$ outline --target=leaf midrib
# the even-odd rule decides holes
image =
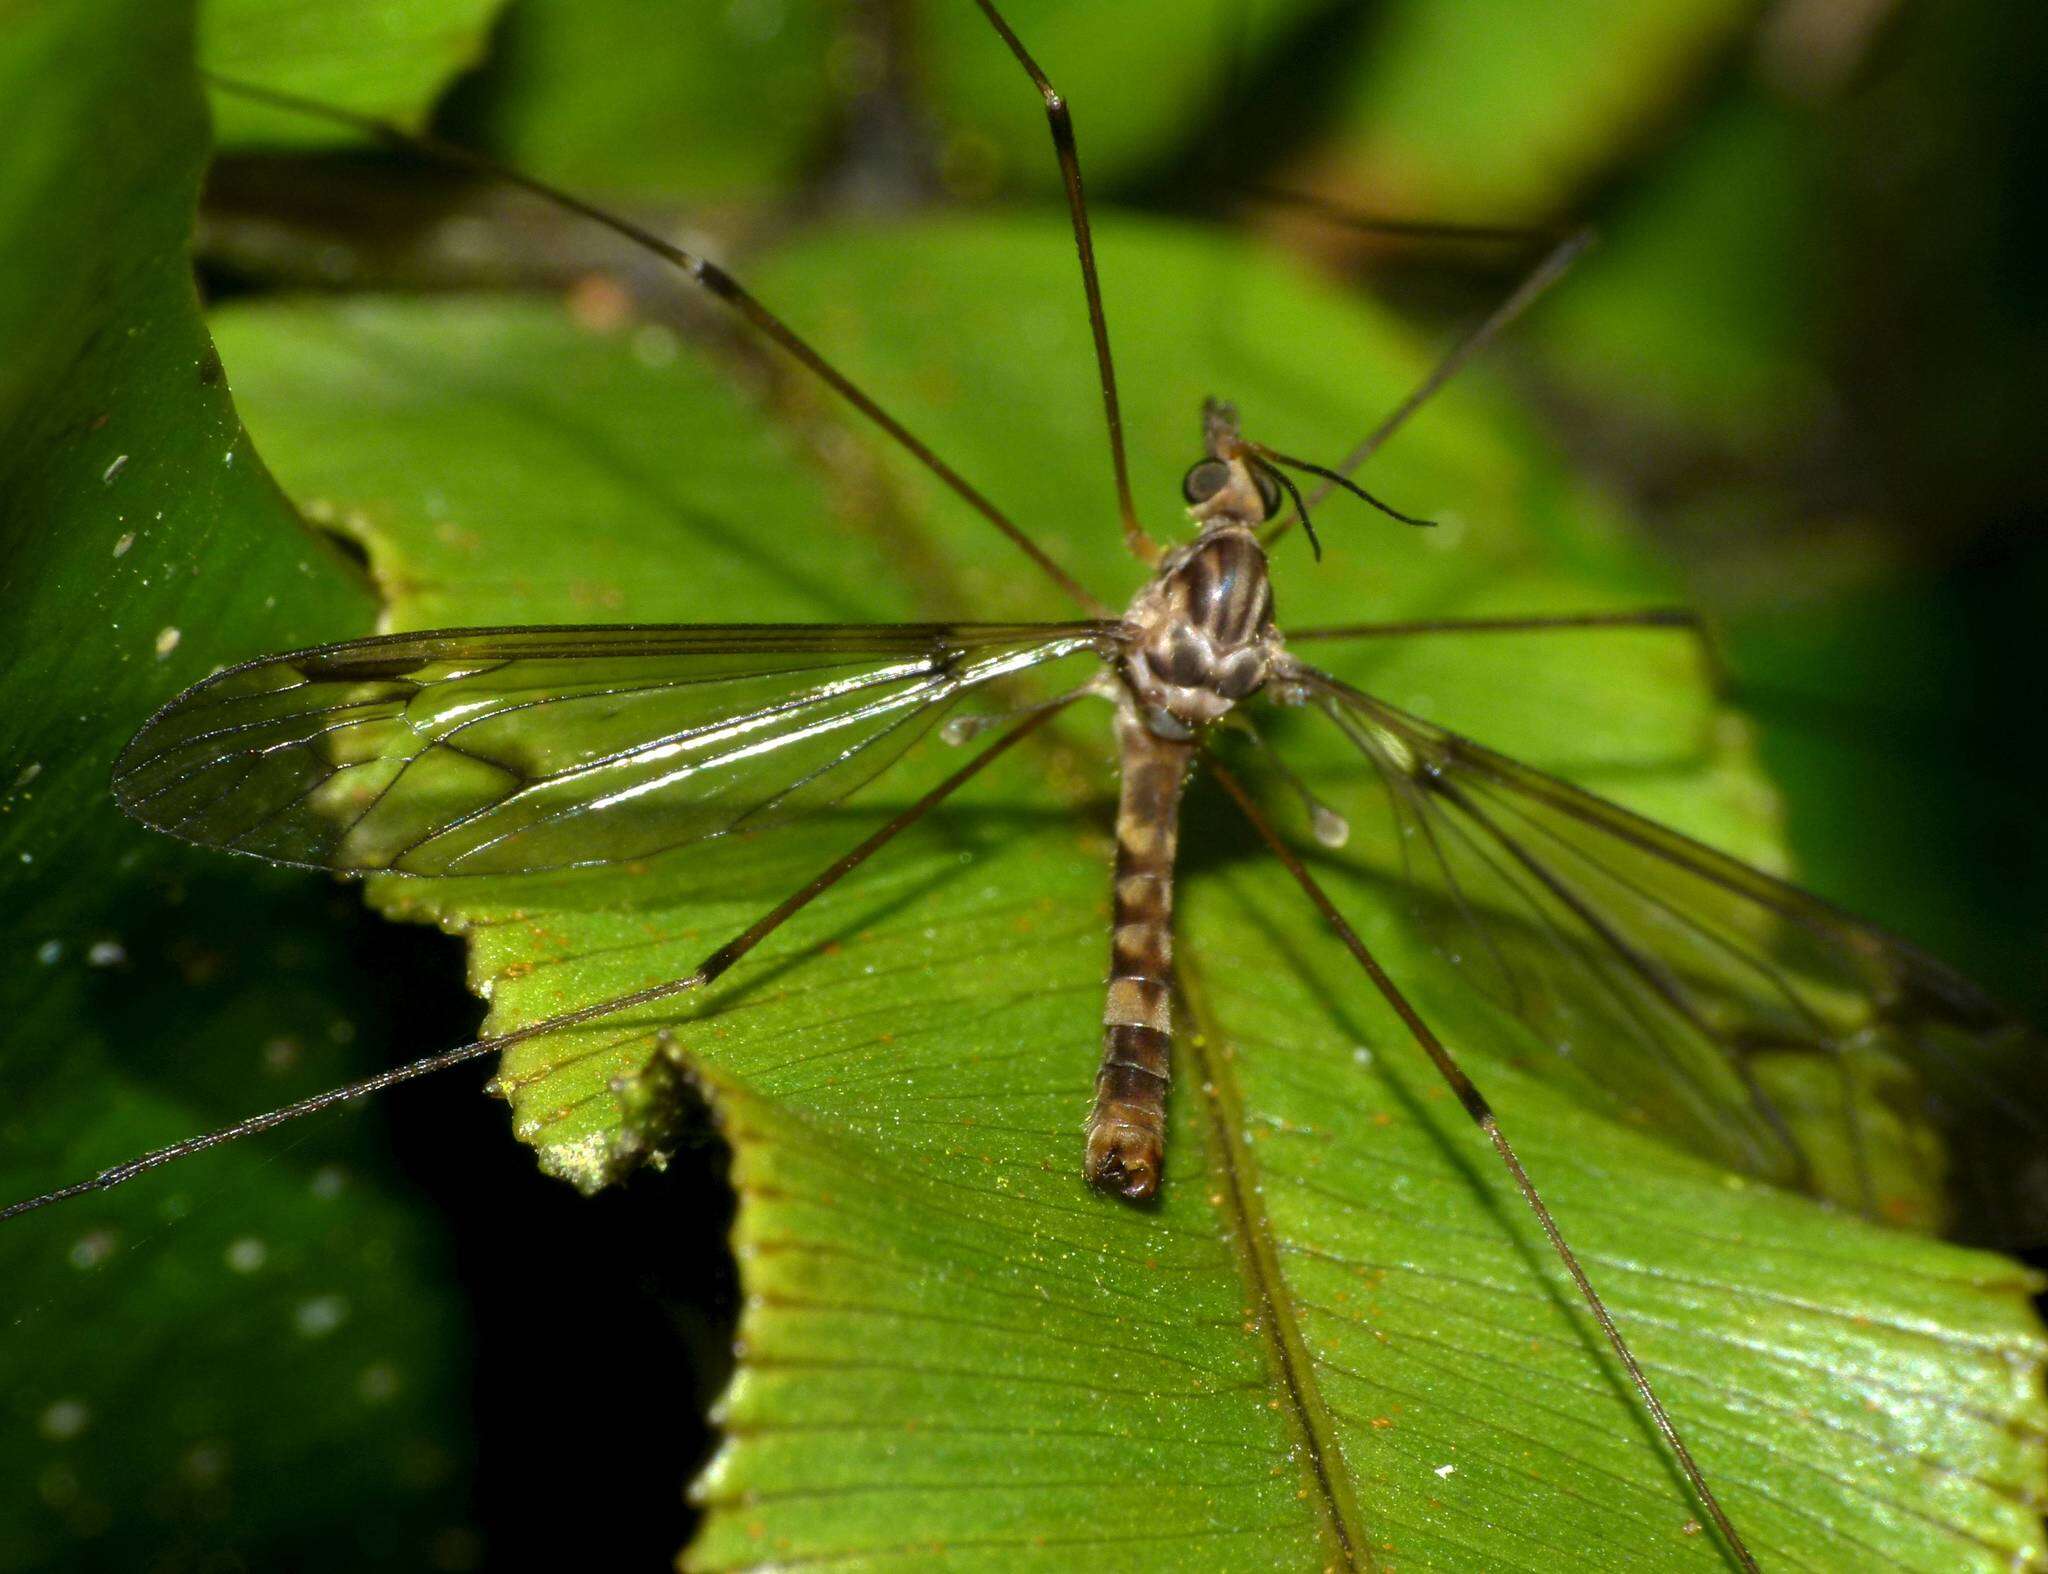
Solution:
[[[1276,1399],[1298,1441],[1309,1500],[1314,1504],[1321,1537],[1332,1555],[1325,1567],[1350,1570],[1376,1567],[1342,1459],[1334,1421],[1315,1381],[1304,1337],[1287,1301],[1270,1220],[1256,1200],[1260,1195],[1255,1164],[1241,1136],[1243,1100],[1225,1060],[1212,1053],[1221,1033],[1191,968],[1182,961],[1176,986],[1190,1028],[1176,1037],[1189,1077],[1203,1088],[1212,1134],[1207,1148],[1214,1184],[1236,1226],[1223,1232],[1242,1279],[1279,1393]],[[916,564],[910,580],[921,609],[938,604],[966,605],[966,590],[953,561],[924,519],[912,525],[887,508],[862,510],[864,527],[889,556]],[[776,413],[803,448],[804,422],[786,395],[776,400]],[[880,490],[901,498],[901,489],[880,477]],[[1061,747],[1055,737],[1035,741],[1039,750]]]
[[[1234,1074],[1232,1057],[1216,1052],[1227,1039],[1209,1004],[1198,966],[1177,960],[1177,993],[1186,1024],[1175,1041],[1191,1080],[1198,1082],[1211,1134],[1206,1148],[1217,1199],[1232,1224],[1221,1232],[1243,1280],[1256,1330],[1267,1351],[1269,1372],[1277,1379],[1275,1400],[1297,1439],[1296,1457],[1304,1463],[1305,1488],[1332,1557],[1326,1567],[1351,1570],[1376,1568],[1365,1523],[1353,1492],[1334,1421],[1314,1375],[1315,1366],[1287,1295],[1271,1220],[1260,1201],[1263,1192],[1250,1146],[1243,1140],[1244,1102]]]

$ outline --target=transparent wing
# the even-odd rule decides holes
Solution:
[[[174,698],[141,729],[116,764],[114,791],[124,810],[151,825],[192,841],[288,864],[349,872],[392,870],[421,875],[514,874],[642,858],[743,826],[766,824],[842,798],[886,768],[960,696],[988,682],[1115,639],[1113,625],[618,626],[460,630],[372,638],[259,660],[215,675]]]
[[[2003,1243],[2048,1238],[2048,1044],[1945,965],[1812,896],[1665,828],[1317,673],[1304,683],[1385,781],[1399,824],[1406,888],[1438,952],[1535,1031],[1550,1053],[1529,1055],[1528,1066],[1618,1117],[1643,1124],[1717,1162],[1899,1224]]]

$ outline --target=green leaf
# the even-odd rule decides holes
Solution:
[[[1553,220],[1582,190],[1648,139],[1675,114],[1750,26],[1755,8],[1744,0],[1566,0],[1535,7],[1500,2],[1442,6],[1423,0],[1395,0],[1376,20],[1358,73],[1348,79],[1340,130],[1318,162],[1318,185],[1377,211],[1486,224]]]
[[[558,1171],[598,1179],[620,1127],[703,1093],[732,1139],[748,1314],[699,1563],[875,1555],[1006,1568],[1104,1557],[1144,1566],[1725,1566],[1513,1195],[1295,894],[1204,788],[1190,803],[1182,934],[1191,995],[1167,1201],[1144,1213],[1088,1195],[1075,1174],[1101,1004],[1111,773],[1100,709],[1077,712],[776,937],[700,1004],[534,1045],[503,1073],[518,1123]],[[544,304],[446,302],[242,308],[221,325],[230,374],[297,500],[367,550],[398,621],[1048,614],[1062,608],[1008,546],[804,392],[645,328],[604,340]],[[1514,1046],[1442,976],[1384,887],[1328,867],[1340,897],[1480,1076],[1764,1561],[2003,1567],[2039,1554],[2041,1339],[2012,1264],[1883,1235],[1724,1177],[1601,1122],[1497,1064]],[[77,1212],[47,1215],[29,1321],[8,1403],[36,1470],[19,1561],[65,1562],[103,1509],[131,1540],[98,1543],[125,1563],[184,1484],[194,1520],[221,1507],[209,1419],[188,1431],[185,1368],[211,1406],[262,1404],[275,1431],[232,1449],[236,1501],[312,1537],[260,1562],[447,1560],[386,1507],[418,1486],[408,1421],[360,1443],[362,1350],[270,1334],[305,1298],[220,1297],[241,1208],[303,1208],[308,1165],[252,1173],[261,1155],[234,1153],[219,1243],[178,1255],[176,1289],[52,1291],[99,1242]],[[963,225],[832,237],[763,273],[761,287],[1107,594],[1137,583],[1116,545],[1092,368],[1062,227]],[[1203,393],[1238,396],[1258,430],[1293,450],[1340,452],[1413,379],[1426,357],[1403,333],[1235,247],[1104,220],[1103,259],[1146,515],[1167,529]],[[1278,568],[1285,621],[1669,600],[1614,509],[1564,476],[1496,393],[1466,383],[1373,465],[1373,485],[1446,523],[1426,536],[1335,506],[1322,569],[1291,543]],[[1776,802],[1683,644],[1664,635],[1514,644],[1421,642],[1357,655],[1349,676],[1768,863],[1779,861]],[[684,970],[960,755],[933,747],[862,807],[646,868],[511,884],[379,886],[378,903],[465,930],[500,1027]],[[69,1102],[11,1077],[9,1137],[59,1145],[104,1108],[120,1111],[62,1155],[27,1150],[21,1190],[250,1107],[248,1029],[149,1020],[169,981],[139,976],[111,1027],[81,986],[20,973],[24,1049],[79,1076]],[[504,1356],[556,1486],[592,1448],[591,1406],[647,1373],[552,1329]],[[195,618],[150,698],[220,661],[329,630],[241,627],[305,549],[272,507],[279,559],[176,560],[237,594]],[[76,748],[93,791],[144,705],[123,714],[118,668],[42,663],[12,716],[106,703],[105,730]],[[213,1100],[134,1131],[118,1077],[144,1039],[212,1075]],[[298,1258],[368,1285],[430,1331],[449,1292],[410,1262],[305,1251],[318,1226],[290,1236]],[[509,1200],[497,1222],[526,1252],[517,1297],[559,1317],[594,1288]],[[1326,738],[1283,717],[1274,738],[1364,829],[1376,803]],[[87,556],[27,582],[72,610],[32,627],[65,653],[101,634]],[[136,202],[64,226],[34,279],[70,287]],[[99,796],[42,797],[42,832],[134,850]],[[9,488],[24,517],[89,541],[91,487]],[[249,938],[273,934],[277,908],[242,906],[238,953],[258,981],[302,988]],[[72,854],[61,885],[136,917],[119,872]],[[295,884],[192,857],[234,901]],[[197,1188],[186,1171],[132,1189],[144,1220]],[[11,431],[30,469],[66,451],[41,427]],[[1133,73],[1079,105],[1085,148]],[[234,519],[193,470],[187,523]],[[401,1377],[455,1384],[460,1364],[406,1356]],[[6,320],[40,327],[72,320],[32,294]],[[324,1375],[328,1391],[294,1395],[268,1364]],[[643,1246],[650,1264],[684,1253],[668,1220]],[[184,575],[134,590],[149,621]],[[91,79],[29,58],[46,90]],[[25,357],[20,387],[47,398],[44,363]],[[83,1495],[74,1451],[106,1440]],[[343,987],[303,989],[310,1024]],[[47,173],[101,163],[60,146]],[[108,103],[155,103],[130,80]]]
[[[489,26],[505,0],[356,0],[343,11],[331,0],[207,0],[201,8],[200,58],[205,67],[226,77],[335,104],[360,113],[415,128],[422,127],[433,102],[454,74],[474,64],[483,52]],[[317,148],[359,143],[357,133],[228,95],[214,94],[217,139],[221,148]]]
[[[463,87],[452,108],[465,133],[522,169],[569,186],[612,196],[712,201],[763,195],[792,183],[828,136],[848,97],[873,86],[861,69],[873,65],[847,18],[830,7],[750,0],[707,8],[701,25],[680,26],[676,8],[663,0],[529,0],[511,9],[484,72]],[[594,79],[606,84],[601,95],[587,91]]]
[[[1644,430],[1683,430],[1693,442],[1719,442],[1739,451],[1767,453],[1788,434],[1812,429],[1829,402],[1816,303],[1822,296],[1819,219],[1823,206],[1817,137],[1793,112],[1752,87],[1721,101],[1665,160],[1658,181],[1604,229],[1601,245],[1575,271],[1571,287],[1542,318],[1540,343],[1556,370],[1578,395],[1626,411]]]
[[[186,8],[156,0],[75,0],[0,7],[0,94],[10,106],[10,151],[0,174],[0,331],[9,346],[0,391],[0,804],[0,1010],[5,1017],[0,1194],[10,1201],[267,1103],[305,1096],[387,1057],[388,1022],[361,1007],[373,983],[337,938],[333,893],[133,834],[106,792],[114,753],[156,704],[224,659],[365,629],[371,599],[294,517],[242,432],[198,312],[185,246],[206,145]],[[471,1438],[445,1421],[465,1382],[466,1331],[447,1298],[446,1244],[439,1221],[396,1200],[373,1133],[356,1129],[289,1156],[237,1150],[195,1162],[163,1186],[79,1202],[0,1227],[7,1335],[0,1347],[0,1565],[16,1569],[210,1562],[226,1547],[261,1546],[293,1566],[357,1566],[386,1555],[410,1561],[463,1513],[456,1486]],[[364,1525],[360,1505],[374,1496],[384,1513]]]
[[[1249,7],[1232,0],[1126,0],[1110,15],[1083,0],[1010,0],[1001,11],[1070,108],[1086,177],[1097,189],[1110,189],[1145,177],[1187,152],[1191,129],[1207,144],[1192,151],[1211,160],[1230,151],[1216,143],[1241,127],[1209,128],[1209,115],[1291,41],[1292,34],[1318,10],[1314,0],[1263,0]],[[974,4],[923,0],[914,12],[922,86],[939,122],[943,176],[951,187],[973,194],[1014,186],[1046,196],[1060,192],[1060,170],[1047,134],[1044,101]],[[1141,63],[1143,91],[1132,91],[1134,62]]]
[[[861,1556],[1008,1568],[1113,1557],[1124,1566],[1720,1567],[1722,1556],[1497,1164],[1284,877],[1205,788],[1190,803],[1179,948],[1190,985],[1166,1196],[1155,1212],[1092,1196],[1079,1181],[1079,1134],[1099,1038],[1112,772],[1104,715],[1080,708],[799,916],[705,995],[519,1045],[498,1078],[545,1166],[589,1184],[609,1175],[621,1124],[696,1088],[732,1143],[746,1315],[695,1567]],[[399,626],[519,618],[1029,617],[1066,610],[999,536],[798,389],[740,396],[704,353],[643,330],[602,338],[549,305],[475,301],[238,308],[219,332],[265,454],[308,507],[365,543]],[[1999,1259],[1885,1233],[1713,1170],[1592,1116],[1506,1067],[1516,1044],[1454,986],[1380,883],[1331,860],[1332,889],[1478,1076],[1760,1559],[2002,1567],[2038,1544],[2042,1343],[2021,1270]],[[1117,600],[1139,579],[1117,544],[1094,379],[1063,226],[966,223],[835,233],[761,270],[758,291],[1030,526],[1039,543]],[[1236,245],[1105,217],[1101,249],[1144,513],[1168,532],[1203,393],[1229,393],[1287,451],[1341,453],[1428,361],[1390,321]],[[1282,623],[1664,601],[1669,590],[1611,507],[1563,474],[1498,394],[1477,378],[1451,391],[1372,468],[1378,490],[1446,523],[1427,534],[1331,504],[1321,568],[1293,541],[1276,567]],[[1440,641],[1351,653],[1346,675],[1758,859],[1776,861],[1778,806],[1682,638],[1624,634],[1516,642]],[[508,881],[385,882],[380,907],[465,932],[496,1031],[684,973],[961,757],[933,742],[865,799],[791,827],[621,869]],[[1274,739],[1362,828],[1379,811],[1376,785],[1314,728],[1280,717]]]

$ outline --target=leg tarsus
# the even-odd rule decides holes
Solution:
[[[1100,379],[1119,510],[1126,546],[1148,566],[1159,559],[1160,549],[1139,524],[1131,488],[1118,391],[1071,114],[1064,97],[1055,88],[991,0],[976,0],[980,10],[1041,93],[1062,176],[1081,272]]]

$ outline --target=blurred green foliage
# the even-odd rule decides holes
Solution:
[[[1606,239],[1501,359],[1561,436],[1575,479],[1459,434],[1460,412],[1489,411],[1473,388],[1376,466],[1391,488],[1479,467],[1463,558],[1403,591],[1419,605],[1651,595],[1656,576],[1614,532],[1625,495],[1660,533],[1694,597],[1721,614],[1745,708],[1784,795],[1793,856],[1806,879],[2026,996],[2039,989],[2043,836],[2026,789],[2028,689],[2015,653],[2048,574],[2020,525],[2038,509],[2029,402],[2040,350],[2030,236],[2015,196],[2031,115],[2016,65],[2037,22],[1989,5],[1875,11],[1869,36],[1829,34],[1824,6],[1570,6],[1489,16],[1431,0],[1258,8],[1234,46],[1231,7],[1100,8],[1018,0],[1012,18],[1072,99],[1106,232],[1117,209],[1232,212],[1216,195],[1252,179],[1315,188],[1363,210],[1602,223]],[[0,186],[0,221],[20,285],[0,295],[8,749],[0,755],[11,904],[4,1174],[9,1196],[464,1035],[448,978],[416,935],[379,936],[316,882],[245,872],[121,825],[100,787],[113,750],[178,685],[224,660],[367,629],[374,612],[345,554],[299,530],[210,373],[181,256],[185,215],[203,151],[175,8],[22,4],[0,56],[29,134]],[[0,1516],[0,1560],[12,1566],[408,1563],[458,1567],[518,1549],[657,1558],[683,1535],[677,1485],[703,1445],[687,1420],[715,1388],[730,1270],[717,1257],[723,1222],[705,1151],[680,1177],[579,1207],[526,1175],[469,1087],[281,1148],[232,1150],[128,1193],[15,1226],[1,1245],[13,1308],[7,1366],[13,1436],[44,1462]],[[1036,497],[1060,474],[1047,541],[1072,561],[1108,562],[1091,374],[1074,317],[1047,284],[1064,265],[1049,154],[1030,91],[964,6],[732,5],[703,30],[671,7],[589,3],[397,8],[336,27],[332,6],[217,4],[203,35],[218,68],[419,121],[652,212],[721,218],[741,238],[776,235],[824,207],[1004,197],[1032,211],[1015,232],[824,239],[756,265],[836,351],[891,382],[895,403],[969,409],[932,419],[1005,497]],[[868,616],[1028,610],[1001,545],[932,525],[932,502],[728,346],[713,377],[664,328],[643,328],[581,382],[589,335],[563,332],[559,314],[518,303],[310,308],[239,303],[218,329],[238,399],[270,401],[262,455],[283,468],[294,501],[366,555],[379,587],[408,622],[713,615]],[[1171,259],[1130,229],[1129,271],[1106,266],[1128,376],[1157,459],[1141,444],[1141,496],[1168,495],[1194,396],[1234,392],[1300,419],[1374,410],[1362,369],[1332,375],[1279,331],[1246,347],[1216,325],[1265,319],[1228,247]],[[1696,699],[1650,654],[1626,690],[1585,700],[1583,667],[1517,669],[1549,723],[1489,713],[1473,673],[1419,654],[1374,681],[1394,698],[1440,700],[1482,736],[1579,765],[1679,738]],[[1489,302],[1517,259],[1436,248],[1334,256],[1328,235],[1307,236],[1326,266],[1390,273],[1425,313]],[[1322,579],[1282,581],[1289,614],[1401,584],[1394,548],[1352,522]],[[1770,826],[1719,811],[1695,784],[1633,789],[1679,820],[1770,857]],[[748,1111],[762,1145],[742,1156],[743,1186],[773,1177],[788,1103],[753,1111],[754,1090],[724,1089],[726,1116]],[[285,287],[332,280],[332,236],[275,251]],[[816,1479],[819,1463],[744,1452],[724,1480]],[[228,110],[230,146],[334,139]],[[1145,295],[1213,302],[1214,322],[1161,319]],[[493,278],[521,266],[532,233],[490,237]],[[752,1509],[729,1489],[716,1533],[746,1547]],[[732,422],[709,494],[700,473],[707,422]],[[903,285],[922,291],[906,318],[853,305]],[[748,1244],[810,1227],[771,1202]],[[616,437],[584,408],[621,400],[638,414]],[[475,963],[480,978],[518,964],[518,937]],[[2023,1452],[1980,1467],[2016,1482],[2039,1466]],[[789,1317],[785,1340],[859,1338]],[[76,167],[126,171],[130,186],[66,181]],[[1755,807],[1738,759],[1721,809]],[[1528,519],[1555,518],[1560,535],[1526,555]],[[2017,1325],[1979,1330],[1986,1351],[2023,1346]],[[816,574],[818,543],[845,537],[847,561]],[[709,551],[667,566],[664,544],[686,538]],[[645,1420],[673,1429],[666,1452],[644,1447]]]

